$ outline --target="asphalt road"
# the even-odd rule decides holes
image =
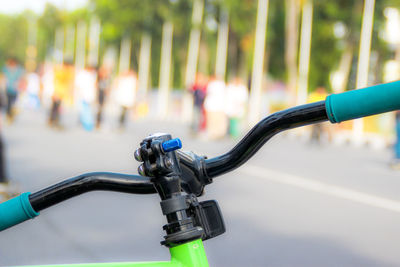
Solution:
[[[227,231],[223,236],[204,242],[211,266],[400,266],[400,173],[388,169],[391,152],[345,146],[311,146],[303,139],[282,135],[274,138],[259,151],[246,165],[231,173],[215,179],[213,184],[207,187],[204,199],[217,199],[224,215]],[[165,222],[161,214],[157,196],[141,196],[108,192],[92,192],[43,211],[37,218],[0,233],[0,265],[52,264],[65,263],[126,261],[168,260],[168,250],[159,245],[163,235],[162,226]],[[76,117],[70,116],[66,119],[66,130],[58,131],[47,128],[43,112],[24,111],[14,125],[4,127],[9,177],[19,183],[23,190],[33,192],[64,179],[84,172],[97,171],[112,171],[135,173],[138,165],[133,158],[133,151],[144,136],[154,132],[169,132],[183,140],[184,149],[191,150],[202,155],[214,156],[226,152],[235,142],[229,139],[212,142],[192,138],[184,126],[173,122],[140,121],[132,123],[125,132],[116,131],[112,124],[100,131],[88,133],[78,127]]]

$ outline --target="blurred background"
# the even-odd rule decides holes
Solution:
[[[292,106],[323,100],[329,94],[397,80],[400,74],[400,2],[396,0],[291,0],[279,1],[257,0],[171,0],[167,1],[105,0],[14,0],[0,5],[0,103],[2,108],[0,154],[0,201],[19,191],[35,191],[82,172],[101,171],[137,173],[137,165],[132,154],[144,137],[155,132],[167,132],[183,140],[183,150],[191,150],[200,155],[216,156],[227,151],[260,119],[272,113]],[[273,138],[253,159],[236,171],[216,179],[206,190],[205,199],[218,199],[228,232],[204,243],[212,266],[399,266],[400,226],[400,114],[387,113],[337,125],[324,124],[294,130]],[[160,211],[157,196],[139,196],[96,191],[44,211],[35,220],[2,232],[0,236],[0,266],[94,262],[168,260],[168,250],[161,246],[163,218]]]

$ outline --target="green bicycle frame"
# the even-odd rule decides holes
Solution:
[[[60,267],[64,266],[83,267],[92,267],[96,266],[109,267],[134,267],[138,266],[157,267],[208,267],[209,265],[206,256],[202,240],[198,239],[193,241],[189,242],[169,248],[171,257],[171,261],[157,262],[132,262],[110,263],[73,264],[65,265],[44,265],[48,267]],[[0,231],[8,228],[22,222],[33,218],[39,215],[40,213],[35,211],[29,201],[30,192],[26,192],[19,196],[2,203],[0,206]],[[40,266],[45,266],[43,265],[37,265]]]
[[[152,262],[134,262],[98,263],[80,264],[58,265],[46,265],[28,266],[31,267],[40,267],[38,266],[47,267],[110,267],[208,267],[209,265],[206,256],[202,240],[198,238],[198,240],[193,241],[180,245],[170,248],[171,259],[170,261]]]

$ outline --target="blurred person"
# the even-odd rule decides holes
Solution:
[[[229,130],[228,132],[231,137],[236,138],[240,137],[240,124],[244,117],[246,112],[248,97],[248,90],[240,78],[236,77],[233,80],[226,88],[225,110],[229,120]]]
[[[392,161],[391,166],[393,169],[400,170],[400,111],[398,111],[396,112],[395,121],[396,141],[396,142],[394,146],[395,157],[393,163]]]
[[[311,135],[310,142],[313,143],[320,144],[321,142],[321,137],[325,130],[325,124],[321,123],[316,123],[318,124],[313,124],[311,127]],[[308,102],[311,103],[320,101],[324,101],[326,99],[327,95],[326,89],[323,87],[318,87],[316,90],[309,95]]]
[[[89,66],[85,69],[81,70],[77,73],[75,82],[76,88],[78,95],[80,107],[80,121],[82,125],[85,130],[89,131],[93,130],[95,124],[93,110],[93,106],[96,99],[97,83],[97,72],[96,68],[92,66]]]
[[[27,99],[27,103],[28,107],[36,109],[37,108],[39,108],[40,104],[39,93],[40,95],[41,84],[39,74],[36,72],[30,72],[26,75],[26,79],[27,85],[26,84]]]
[[[129,70],[119,75],[115,82],[114,91],[114,99],[116,103],[120,106],[121,110],[120,116],[118,121],[120,129],[124,129],[126,121],[126,115],[129,110],[133,108],[135,101],[137,86],[137,77],[134,71]]]
[[[3,135],[1,130],[2,128],[2,118],[0,115],[0,194],[3,193],[7,193],[8,189],[8,184],[9,180],[7,178],[5,170],[4,148]],[[4,108],[6,101],[5,103],[6,98],[4,94],[3,93],[5,92],[6,84],[4,77],[0,75],[0,104],[0,108]]]
[[[276,80],[268,80],[265,88],[263,88],[264,90],[262,105],[261,109],[262,111],[261,113],[263,117],[271,114],[271,113],[279,111],[284,109],[287,107],[287,103],[289,103],[289,93],[285,85],[282,81]]]
[[[41,102],[46,108],[51,106],[52,104],[52,98],[54,91],[54,69],[52,64],[51,63],[45,62],[46,63],[42,66],[41,77],[42,90],[40,96]]]
[[[10,123],[14,121],[15,111],[14,106],[18,96],[18,92],[21,84],[24,71],[22,67],[20,66],[15,58],[11,57],[7,61],[5,66],[4,66],[2,71],[4,76],[5,82],[7,102],[6,110],[7,118]]]
[[[7,104],[6,87],[6,83],[5,78],[2,72],[0,72],[0,109],[3,109]]]
[[[4,137],[3,139],[1,120],[0,123],[0,194],[3,198],[3,200],[8,200],[6,199],[11,198],[21,194],[21,192],[19,184],[13,180],[8,179],[6,169],[5,154]],[[2,199],[0,196],[0,202]]]
[[[208,137],[212,139],[217,139],[221,138],[225,136],[227,131],[227,120],[225,112],[225,96],[226,98],[225,89],[225,82],[221,79],[217,77],[213,77],[207,86],[205,99],[204,106],[206,112],[207,130]]]
[[[3,137],[2,130],[2,125],[1,116],[0,118],[0,185],[5,186],[7,186],[9,181],[6,176],[5,166],[4,147]],[[0,187],[0,191],[2,191],[1,189]]]
[[[3,136],[2,125],[2,120],[0,116],[0,195],[4,194],[2,195],[9,196],[10,194],[14,194],[17,193],[13,185],[12,185],[7,177],[6,173],[5,154],[4,140]]]
[[[2,199],[3,200],[6,200],[11,196],[18,194],[17,190],[14,189],[14,187],[6,177],[5,173],[4,150],[3,139],[0,135],[0,196],[2,196],[2,198],[0,198],[0,203]]]
[[[0,138],[0,184],[8,184],[9,181],[8,180],[5,173],[5,166],[4,151],[4,147],[3,136],[1,133]]]
[[[68,61],[61,65],[55,66],[54,71],[54,89],[52,97],[52,101],[49,119],[49,127],[55,127],[61,129],[63,128],[60,122],[60,117],[61,107],[63,103],[70,99],[73,91],[75,71],[73,65]]]
[[[205,129],[206,120],[205,118],[204,103],[206,95],[207,85],[207,80],[205,76],[201,73],[196,74],[196,79],[190,90],[193,95],[193,117],[192,122],[191,129],[193,133],[197,133]]]
[[[107,95],[110,88],[111,80],[111,71],[108,67],[104,66],[102,66],[99,70],[98,74],[97,87],[97,91],[98,109],[96,119],[96,128],[100,129],[103,118],[103,112],[105,100]]]

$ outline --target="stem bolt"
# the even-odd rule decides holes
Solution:
[[[141,164],[138,168],[138,173],[142,176],[146,176],[145,169],[143,164]]]
[[[141,162],[143,161],[141,156],[140,149],[139,147],[138,149],[136,149],[134,153],[134,157],[137,161]]]
[[[175,150],[182,148],[182,143],[180,139],[178,138],[174,138],[176,139],[173,139],[166,141],[162,143],[162,149],[165,153],[174,151]]]
[[[172,166],[172,160],[170,158],[166,158],[164,162],[166,167],[168,168]]]

